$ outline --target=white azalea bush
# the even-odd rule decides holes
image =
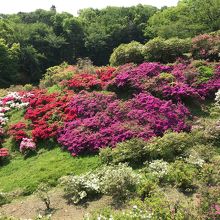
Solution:
[[[128,210],[120,212],[115,212],[112,210],[108,208],[100,211],[100,212],[93,213],[93,215],[86,214],[84,217],[84,220],[148,220],[152,219],[153,215],[150,211],[139,208],[137,205],[135,205],[129,210]]]
[[[100,195],[108,195],[113,197],[114,201],[117,201],[125,199],[131,195],[135,190],[136,186],[139,182],[139,175],[134,173],[133,169],[124,164],[121,164],[113,166],[105,166],[99,169],[92,173],[88,173],[80,176],[66,176],[61,179],[61,184],[64,185],[65,197],[68,198],[68,201],[77,204],[86,200],[92,197]]]
[[[169,166],[168,168],[168,163],[166,161],[160,160],[155,160],[151,162],[150,162],[148,167],[148,171],[154,176],[158,177],[159,178],[163,178],[168,172]]]
[[[87,174],[79,176],[67,176],[62,178],[61,180],[61,184],[64,185],[65,196],[68,200],[68,201],[72,203],[77,204],[90,197],[91,196],[95,196],[101,193],[100,188],[100,180],[96,174],[88,173]]]
[[[126,199],[127,198],[135,191],[136,187],[140,181],[140,176],[133,171],[131,167],[127,166],[127,164],[118,164],[120,165],[110,166],[105,166],[102,171],[103,173],[100,184],[101,184],[101,189],[103,193],[104,194],[112,196],[114,201],[116,202],[120,202]]]
[[[216,102],[216,106],[220,107],[220,88],[217,93],[214,95],[216,95],[215,100]]]
[[[30,104],[26,101],[23,101],[27,98],[28,98],[32,96],[32,94],[30,93],[19,94],[18,92],[9,92],[6,96],[0,99],[0,127],[5,126],[9,120],[7,116],[7,112],[14,109],[21,109],[25,108]]]

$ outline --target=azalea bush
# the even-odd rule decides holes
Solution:
[[[118,164],[120,165],[108,166],[104,166],[96,170],[92,173],[88,173],[83,175],[77,176],[68,176],[61,178],[61,183],[64,187],[65,195],[69,202],[76,204],[83,202],[91,198],[94,199],[94,196],[103,195],[107,195],[112,196],[115,202],[119,202],[127,198],[132,195],[135,191],[140,178],[141,177],[137,174],[129,167],[125,164]]]
[[[175,101],[184,101],[192,99],[201,101],[207,97],[211,96],[218,91],[220,84],[220,69],[219,65],[212,67],[208,65],[204,65],[196,68],[186,63],[181,63],[171,66],[166,65],[162,65],[158,63],[144,63],[138,66],[128,69],[123,69],[117,73],[114,79],[109,83],[108,87],[111,91],[113,87],[122,90],[129,90],[133,89],[136,93],[146,91],[157,97],[170,100],[171,99]]]
[[[0,148],[0,165],[3,165],[5,161],[6,162],[8,159],[10,155],[9,152],[10,151],[6,148]]]
[[[94,73],[87,72],[83,73],[81,72],[73,75],[73,77],[69,80],[62,83],[63,85],[67,85],[70,89],[72,89],[77,92],[81,91],[82,90],[86,90],[90,91],[95,90],[101,90],[105,88],[108,84],[110,80],[114,77],[114,72],[116,69],[112,67],[100,67],[102,68],[97,68]]]
[[[27,131],[27,125],[23,122],[19,122],[15,124],[12,124],[9,128],[8,133],[14,140],[18,142],[22,140],[22,139],[27,137],[28,136]]]
[[[219,61],[220,59],[220,54],[219,56],[220,50],[220,33],[218,32],[215,33],[199,35],[192,39],[192,56],[197,59],[207,59],[210,61]]]
[[[73,93],[67,91],[66,93],[62,94],[57,93],[47,94],[45,90],[36,90],[33,93],[33,97],[29,101],[29,106],[25,114],[25,119],[30,120],[32,129],[32,137],[34,141],[41,139],[47,139],[56,137],[57,131],[60,127],[64,121],[72,120],[75,116],[75,109],[70,110],[68,107],[68,103],[70,99],[73,95]]]
[[[30,151],[31,152],[36,151],[36,145],[33,141],[32,139],[28,138],[23,138],[20,144],[20,152],[27,155]]]
[[[73,100],[69,106],[72,109],[76,109],[77,118],[70,122],[66,122],[63,128],[61,128],[58,134],[58,139],[59,143],[66,147],[71,153],[76,154],[84,152],[95,152],[100,148],[107,146],[114,147],[118,143],[136,137],[147,140],[154,136],[162,135],[166,130],[170,129],[174,131],[190,131],[190,126],[186,123],[190,114],[187,108],[181,104],[176,105],[169,101],[163,101],[145,93],[141,93],[137,95],[132,99],[128,101],[124,101],[118,100],[114,94],[107,94],[95,92],[91,93],[83,92],[73,98]]]

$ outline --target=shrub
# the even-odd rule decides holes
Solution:
[[[112,66],[117,66],[122,65],[128,63],[134,63],[138,64],[142,62],[143,62],[144,58],[142,52],[143,45],[138,42],[134,41],[130,42],[132,43],[126,44],[122,44],[115,48],[112,54],[111,53],[110,61],[109,61]]]
[[[216,97],[215,98],[216,104],[215,102],[216,106],[218,106],[220,109],[220,88],[217,93],[216,91],[216,95],[215,93]]]
[[[30,92],[32,89],[33,91],[33,87],[34,88],[32,84],[27,84],[25,85],[24,86],[24,90]]]
[[[101,179],[101,190],[104,194],[112,196],[114,201],[117,203],[119,203],[130,197],[135,191],[138,183],[139,181],[139,175],[135,174],[133,170],[125,164],[120,164],[116,166],[104,166],[103,170],[102,171],[103,175]]]
[[[0,148],[0,165],[2,165],[6,162],[8,161],[9,155],[10,157],[9,150],[6,148]]]
[[[40,88],[44,88],[51,87],[51,86],[59,84],[61,81],[70,79],[72,76],[75,70],[76,69],[72,66],[68,66],[68,64],[64,62],[61,65],[48,68],[42,79],[40,81],[40,85],[39,83]]]
[[[99,169],[95,170],[95,172],[79,176],[69,176],[62,178],[61,182],[64,187],[66,199],[67,197],[70,202],[77,204],[80,202],[86,201],[86,199],[93,198],[98,195],[104,194],[109,195],[113,197],[114,201],[119,202],[129,197],[134,191],[138,182],[138,175],[135,174],[131,168],[124,164],[120,164],[116,166],[105,166]]]
[[[154,176],[158,178],[163,178],[168,172],[168,163],[162,160],[154,160],[150,162],[149,161],[148,170],[149,172]]]
[[[23,138],[20,144],[20,152],[26,155],[27,155],[31,152],[36,151],[36,146],[35,142],[31,139],[27,138]]]
[[[63,177],[61,180],[62,185],[64,185],[65,197],[69,199],[67,200],[72,203],[77,204],[84,201],[89,198],[93,198],[99,194],[100,194],[100,180],[99,176],[95,173],[93,174],[89,173],[84,175],[78,176],[71,176]]]
[[[47,211],[51,210],[50,203],[51,205],[51,201],[50,198],[49,193],[48,193],[50,188],[49,187],[47,184],[43,184],[43,183],[39,185],[36,191],[37,196],[39,197],[41,201],[45,204],[46,208]]]
[[[214,76],[214,71],[212,67],[208,66],[201,66],[196,69],[199,71],[198,82],[201,83],[205,82],[209,80]]]
[[[199,35],[192,39],[192,55],[194,59],[207,59],[210,61],[219,61],[220,59],[219,52],[220,54],[220,34],[216,32],[217,33]]]
[[[150,152],[150,157],[155,159],[159,159],[161,158],[165,160],[171,161],[175,159],[175,157],[184,155],[187,149],[193,145],[193,140],[190,135],[191,134],[183,133],[179,133],[172,132],[168,133],[165,133],[163,137],[156,137],[151,140],[144,148],[145,151]]]
[[[27,125],[23,122],[19,122],[15,124],[13,124],[9,127],[8,134],[12,136],[14,140],[18,142],[22,141],[22,139],[28,137],[27,130]]]
[[[220,193],[220,187],[218,186],[208,186],[210,187],[205,187],[201,188],[200,192],[201,194],[201,204],[200,206],[202,214],[208,218],[206,219],[215,219],[217,220],[219,217],[219,213],[220,201],[219,197]]]
[[[32,136],[34,141],[41,139],[47,139],[56,137],[58,130],[62,125],[66,121],[72,120],[75,116],[75,109],[71,110],[68,107],[68,101],[72,98],[73,94],[71,91],[67,91],[64,95],[63,93],[59,94],[57,93],[47,94],[45,90],[35,90],[32,97],[29,100],[29,106],[25,114],[25,118],[31,121],[32,132]]]
[[[106,88],[108,84],[114,76],[114,72],[116,69],[112,67],[99,67],[101,68],[97,68],[94,73],[80,72],[74,75],[73,76],[71,79],[62,83],[63,84],[69,88],[74,90],[75,92],[79,92],[82,90],[86,90],[90,91],[95,90],[101,90]]]
[[[5,204],[6,204],[11,200],[8,199],[8,195],[6,193],[0,192],[0,207]],[[0,215],[0,217],[1,217],[1,216]]]
[[[135,165],[142,164],[149,157],[148,152],[144,151],[144,147],[145,147],[147,143],[144,140],[135,138],[135,139],[128,140],[117,144],[115,148],[112,149],[108,147],[109,148],[104,148],[100,150],[100,155],[99,153],[102,162],[105,163],[111,163],[115,164],[127,162],[131,165]]]
[[[183,57],[185,53],[189,52],[191,43],[189,39],[183,39],[173,38],[166,40],[162,38],[158,37],[151,40],[146,43],[143,48],[143,52],[146,61],[153,62],[170,63],[174,62],[177,58],[182,57]]]
[[[184,191],[191,191],[195,186],[195,179],[198,174],[198,170],[195,167],[195,166],[188,164],[183,161],[179,160],[178,160],[171,164],[171,165],[167,175],[166,178],[169,184],[170,183],[171,183]]]

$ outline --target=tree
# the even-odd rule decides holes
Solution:
[[[220,0],[181,0],[176,7],[171,7],[162,10],[153,15],[149,20],[145,30],[145,36],[151,38],[159,36],[164,38],[177,37],[183,38],[192,37],[199,34],[218,30],[220,26]]]
[[[87,50],[87,56],[97,65],[102,65],[107,64],[110,56],[114,48],[119,46],[122,43],[128,43],[133,40],[141,42],[145,42],[145,38],[143,34],[143,31],[145,24],[149,18],[151,16],[157,11],[156,7],[139,5],[134,7],[108,7],[104,9],[100,10],[96,9],[84,9],[79,12],[79,18],[82,22],[84,28],[85,36],[85,46]]]
[[[6,87],[4,86],[8,86],[11,84],[16,81],[19,81],[20,76],[19,78],[18,72],[19,62],[18,64],[19,58],[20,48],[19,44],[14,44],[10,47],[7,45],[5,40],[4,39],[0,39],[0,85]]]

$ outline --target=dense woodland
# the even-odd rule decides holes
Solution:
[[[57,13],[54,6],[48,11],[40,9],[30,13],[25,13],[21,12],[12,15],[0,14],[0,85],[6,87],[11,84],[28,83],[34,83],[38,82],[42,75],[48,67],[60,64],[64,61],[74,65],[78,58],[89,57],[95,65],[105,65],[109,63],[109,59],[113,49],[123,43],[129,43],[134,40],[143,44],[158,36],[167,39],[173,37],[186,38],[209,32],[217,31],[220,26],[220,0],[181,0],[176,7],[165,7],[158,9],[152,6],[139,5],[132,7],[109,7],[100,10],[89,8],[81,10],[76,17],[68,13]]]

